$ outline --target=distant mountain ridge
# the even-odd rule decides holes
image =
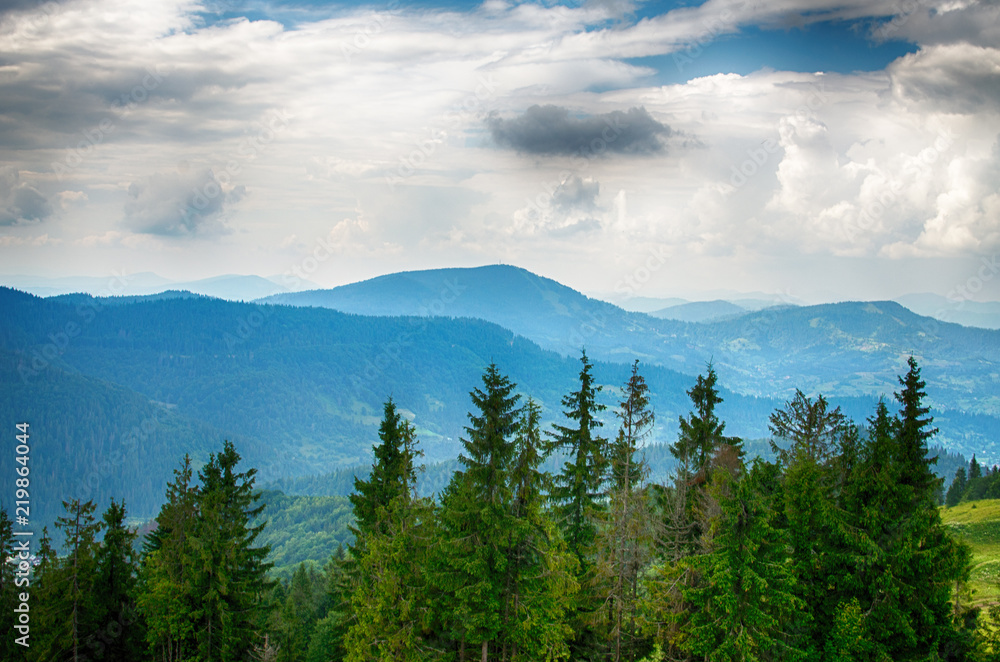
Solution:
[[[411,277],[396,300],[430,311],[445,307],[457,317],[365,316],[318,308],[240,303],[199,296],[97,299],[79,295],[46,299],[0,287],[0,417],[10,422],[29,419],[47,454],[32,484],[54,510],[65,497],[95,498],[103,507],[111,496],[128,496],[132,515],[149,517],[182,453],[191,453],[197,466],[227,438],[267,480],[311,475],[368,464],[384,400],[390,395],[414,424],[428,463],[456,457],[468,418],[469,392],[479,385],[484,366],[493,361],[543,408],[543,427],[562,420],[561,398],[578,385],[579,349],[562,356],[492,322],[464,316],[459,301],[477,299],[472,310],[505,312],[511,322],[576,330],[586,341],[603,403],[613,408],[633,359],[640,358],[658,420],[650,443],[673,443],[679,417],[691,408],[686,393],[714,353],[724,400],[718,409],[728,433],[755,440],[767,436],[767,415],[783,403],[785,390],[821,391],[858,422],[870,415],[876,405],[861,370],[871,370],[881,393],[892,393],[897,371],[889,353],[851,346],[861,338],[870,345],[892,337],[889,331],[915,323],[912,314],[896,304],[856,304],[753,313],[743,316],[736,350],[726,324],[686,324],[630,314],[524,272],[511,274],[505,297],[485,298],[472,279],[449,271],[450,283]],[[996,394],[996,385],[980,387],[985,353],[974,363],[947,357],[970,356],[969,330],[942,324],[936,354],[921,357],[937,424],[943,430],[937,441],[952,450],[1000,458],[1000,420],[981,408],[949,405],[960,398]],[[687,354],[674,361],[691,372],[683,374],[633,352],[628,345],[658,351],[657,342]],[[588,337],[580,321],[596,311],[607,317]],[[592,339],[625,351],[602,351],[610,360],[598,360]],[[631,325],[618,340],[607,334],[612,325]],[[10,472],[13,454],[0,454],[0,472]],[[613,436],[616,422],[609,408],[603,434]],[[996,332],[986,332],[987,347],[996,352]],[[140,446],[121,447],[121,439],[137,439]],[[530,313],[516,315],[519,300]],[[96,471],[93,485],[79,485]],[[770,397],[776,383],[783,394]],[[734,384],[751,392],[734,393]]]
[[[273,295],[262,302],[324,307],[357,314],[469,317],[488,320],[568,357],[584,348],[601,361],[627,361],[636,358],[694,376],[713,360],[723,383],[744,394],[785,399],[796,389],[840,396],[891,395],[897,387],[896,376],[905,371],[905,358],[912,353],[927,367],[926,377],[936,388],[937,405],[995,415],[1000,414],[1000,384],[993,376],[1000,373],[1000,331],[964,327],[918,315],[895,302],[849,302],[811,306],[779,306],[697,324],[629,312],[517,267],[494,265],[485,267],[402,272],[332,289]]]

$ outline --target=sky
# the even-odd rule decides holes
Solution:
[[[804,302],[887,298],[927,291],[952,299],[1000,300],[1000,5],[992,0],[710,0],[705,2],[385,0],[373,3],[110,0],[0,0],[0,275],[115,277],[150,271],[181,282],[227,274],[250,274],[330,287],[396,271],[504,263],[519,266],[586,292],[629,296],[698,298],[706,292],[739,291]]]

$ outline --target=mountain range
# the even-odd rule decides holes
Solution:
[[[36,443],[32,467],[39,521],[52,521],[63,498],[125,498],[135,516],[154,515],[167,480],[186,452],[200,465],[229,438],[265,482],[311,476],[368,464],[384,401],[391,396],[416,428],[428,464],[456,457],[470,405],[469,394],[491,360],[543,408],[545,427],[562,420],[562,398],[577,386],[582,347],[594,361],[608,437],[615,429],[613,408],[634,359],[650,385],[657,422],[651,444],[673,443],[679,417],[691,408],[686,392],[711,360],[718,371],[724,400],[719,409],[728,433],[751,439],[766,438],[768,415],[798,389],[824,394],[858,422],[871,414],[879,395],[891,395],[910,351],[918,355],[940,433],[935,441],[954,451],[1000,460],[998,361],[1000,333],[937,322],[890,302],[775,307],[706,323],[680,322],[627,311],[521,269],[499,266],[396,274],[336,289],[276,295],[251,304],[174,291],[125,297],[98,297],[82,294],[42,297],[0,287],[0,413],[9,424],[29,420]],[[11,471],[12,454],[0,454],[0,471]]]

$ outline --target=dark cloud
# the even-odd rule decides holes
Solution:
[[[47,198],[33,187],[20,181],[19,172],[11,167],[0,168],[0,226],[6,226],[43,220],[52,214],[54,210]]]
[[[56,2],[52,0],[0,0],[0,14],[12,11],[27,10],[35,10],[40,9],[47,14],[52,13],[60,2]]]
[[[571,117],[567,108],[551,105],[536,105],[528,108],[520,117],[504,119],[494,115],[486,119],[494,141],[500,146],[528,154],[551,155],[581,155],[586,157],[608,153],[627,154],[649,154],[662,152],[665,148],[663,140],[673,133],[670,127],[658,122],[643,107],[634,107],[625,112],[617,110],[602,114],[582,117]]]
[[[126,226],[138,233],[179,237],[222,234],[229,232],[223,220],[226,205],[237,202],[245,195],[245,187],[239,186],[227,192],[211,169],[190,173],[157,173],[143,180],[131,183],[128,191],[130,198],[124,209]]]

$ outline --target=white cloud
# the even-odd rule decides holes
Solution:
[[[490,2],[473,11],[338,9],[321,19],[286,28],[274,21],[237,20],[204,26],[195,2],[142,3],[137,0],[73,0],[40,17],[10,11],[0,24],[0,161],[9,165],[0,181],[0,225],[45,221],[49,235],[106,247],[133,245],[149,251],[174,250],[183,238],[225,239],[234,262],[275,249],[289,251],[311,237],[326,237],[349,253],[366,256],[465,251],[512,260],[598,245],[619,260],[653,242],[680,255],[816,254],[897,258],[908,255],[965,255],[997,244],[996,154],[1000,64],[994,5],[979,2],[787,0],[766,3],[713,0],[634,23],[621,3],[586,2],[577,7]],[[832,19],[873,19],[885,36],[917,38],[924,47],[880,72],[839,75],[774,71],[709,76],[662,88],[640,87],[650,69],[618,58],[676,53],[752,26],[781,27]],[[667,151],[572,160],[552,151],[512,153],[493,146],[486,117],[522,118],[531,106],[557,105],[575,117],[605,117],[637,107],[672,133]],[[77,151],[81,157],[61,180],[51,170]],[[733,178],[749,160],[753,171],[740,186]],[[275,130],[267,125],[279,110],[288,118]],[[915,8],[888,24],[884,20],[912,4]],[[549,205],[528,204],[539,195],[549,196]],[[941,135],[951,136],[947,148],[934,147]]]

